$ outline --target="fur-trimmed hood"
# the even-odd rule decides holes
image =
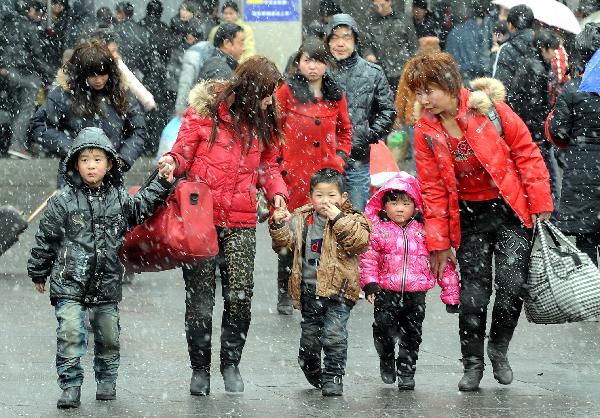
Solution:
[[[216,99],[216,86],[222,84],[222,81],[201,81],[194,86],[190,92],[188,98],[188,104],[198,115],[206,117],[211,117],[211,109]]]
[[[459,108],[459,114],[464,107],[465,112],[472,111],[483,115],[487,115],[491,107],[496,103],[505,101],[506,95],[506,90],[502,82],[495,78],[478,78],[471,81],[470,84],[472,90],[462,89],[461,94]],[[424,115],[424,108],[417,102],[415,102],[415,120]],[[466,96],[466,102],[463,100]]]

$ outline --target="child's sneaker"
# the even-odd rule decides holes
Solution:
[[[75,386],[64,389],[61,396],[57,402],[57,408],[62,409],[78,408],[80,405],[80,394],[81,394],[79,386]]]
[[[414,376],[412,375],[399,375],[397,376],[398,382],[398,388],[400,391],[409,390],[414,390],[415,386]]]
[[[323,375],[322,396],[341,396],[343,393],[343,387],[342,376]]]
[[[96,400],[112,400],[116,399],[116,383],[112,382],[101,382],[97,384]]]
[[[318,369],[312,370],[308,370],[302,369],[305,376],[307,380],[310,384],[316,388],[321,389],[322,387],[322,372],[320,368]]]
[[[380,357],[380,375],[383,382],[387,384],[393,384],[396,380],[395,360],[393,353],[392,356]]]

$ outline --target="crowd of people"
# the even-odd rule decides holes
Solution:
[[[576,37],[538,22],[531,8],[521,5],[505,10],[473,2],[470,15],[454,21],[447,3],[439,2],[432,13],[424,0],[413,2],[413,17],[393,8],[392,0],[372,0],[373,16],[363,28],[333,0],[321,1],[322,22],[308,24],[304,39],[283,76],[271,60],[256,54],[252,29],[241,20],[236,2],[223,2],[220,23],[215,3],[185,0],[169,26],[161,22],[162,2],[150,0],[145,18],[137,24],[130,3],[119,3],[114,11],[99,8],[95,19],[62,20],[70,16],[67,0],[53,0],[54,37],[38,26],[43,9],[37,1],[27,1],[23,16],[4,10],[3,19],[32,31],[32,38],[18,44],[5,33],[0,70],[4,88],[31,95],[40,104],[17,102],[20,110],[7,121],[26,120],[26,125],[7,130],[26,152],[35,152],[31,145],[60,158],[59,191],[42,218],[28,270],[40,293],[50,279],[50,297],[59,323],[57,365],[61,389],[60,408],[79,407],[83,377],[79,359],[85,350],[83,314],[88,307],[96,311],[91,327],[96,336],[108,337],[96,350],[97,399],[115,399],[119,361],[118,322],[122,267],[116,260],[127,229],[142,221],[168,193],[176,176],[206,182],[212,193],[214,223],[222,256],[182,267],[186,290],[185,326],[191,367],[190,394],[210,394],[212,319],[218,266],[224,300],[219,367],[228,392],[244,392],[239,366],[251,322],[258,194],[263,193],[270,206],[269,229],[278,258],[277,311],[285,316],[300,308],[302,317],[298,362],[309,383],[328,396],[342,396],[348,344],[347,321],[361,295],[374,306],[373,338],[383,382],[413,391],[425,311],[425,293],[439,282],[448,313],[457,313],[464,374],[458,384],[460,391],[477,391],[484,372],[488,304],[495,288],[487,351],[495,379],[503,385],[514,381],[507,355],[526,295],[532,228],[537,221],[554,219],[597,264],[600,234],[597,205],[600,200],[600,23],[587,23]],[[144,152],[153,152],[153,139],[174,114],[183,119],[173,148],[158,159],[159,177],[136,197],[125,196],[120,178]],[[399,165],[410,155],[416,164],[412,173],[401,172],[372,194],[370,176],[371,146],[394,131],[407,132],[406,154]],[[16,44],[21,61],[10,60]],[[50,42],[41,51],[34,38]]]

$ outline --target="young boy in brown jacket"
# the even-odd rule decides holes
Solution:
[[[299,364],[310,384],[321,389],[324,396],[340,396],[343,392],[342,377],[345,373],[345,366],[347,358],[347,322],[352,308],[359,297],[359,265],[357,256],[368,248],[371,225],[363,214],[353,209],[348,199],[343,175],[334,169],[326,168],[318,171],[312,176],[310,186],[310,204],[297,209],[292,216],[284,209],[275,209],[270,228],[274,251],[280,251],[285,248],[293,252],[293,263],[289,283],[289,292],[295,307],[301,309],[302,317],[299,356]],[[321,351],[324,351],[324,369],[321,368]]]

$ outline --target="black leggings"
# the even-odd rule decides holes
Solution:
[[[576,238],[576,244],[578,249],[586,253],[597,266],[598,264],[598,249],[600,246],[600,233],[587,233],[585,234],[573,234]]]
[[[224,304],[221,331],[221,366],[239,364],[249,328],[251,317],[251,301],[253,293],[253,276],[256,245],[255,228],[217,228],[220,251],[224,252],[225,262],[220,269]],[[215,300],[215,280],[216,258],[182,268],[186,291],[186,304],[185,323],[189,354],[192,369],[200,369],[209,370],[211,361],[212,313]]]
[[[492,292],[492,256],[495,260],[495,276],[494,285],[496,293],[492,316],[490,336],[502,333],[509,340],[517,324],[523,304],[524,285],[527,280],[532,230],[525,229],[511,208],[501,198],[488,201],[478,202],[460,202],[461,227],[461,244],[457,254],[461,276],[461,286],[459,318],[460,339],[463,357],[474,356],[483,358],[484,339],[486,328],[487,309]]]

